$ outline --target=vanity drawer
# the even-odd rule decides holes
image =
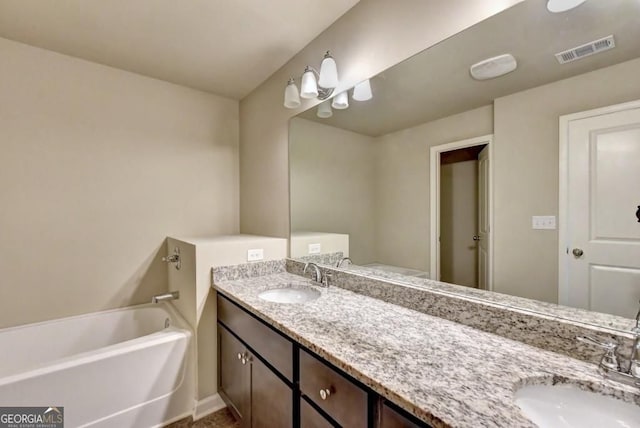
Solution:
[[[344,376],[323,362],[303,350],[300,350],[300,390],[338,423],[345,427],[367,427],[368,405],[368,399],[367,392],[362,389]],[[320,392],[329,390],[329,394],[324,399]]]
[[[305,399],[300,399],[300,428],[333,428],[333,424],[332,424],[323,416],[310,405]]]
[[[293,343],[272,329],[264,323],[251,316],[237,305],[218,293],[217,302],[217,314],[218,320],[239,337],[259,355],[283,375],[288,381],[293,381]]]

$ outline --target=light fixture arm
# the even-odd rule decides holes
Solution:
[[[333,93],[334,92],[334,88],[324,88],[319,85],[317,85],[318,90],[318,94],[317,99],[321,100],[325,100],[330,97]],[[303,73],[304,74],[305,72],[312,71],[316,77],[316,82],[319,81],[320,74],[319,73],[314,67],[307,65]]]

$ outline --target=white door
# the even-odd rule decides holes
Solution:
[[[636,103],[605,109],[574,115],[564,118],[566,137],[566,197],[566,230],[564,234],[564,261],[566,269],[566,288],[562,289],[562,276],[561,283],[560,302],[571,306],[628,317],[636,315],[640,298],[640,220],[638,211],[640,203],[640,104]]]
[[[489,222],[489,166],[488,145],[478,154],[478,228],[477,241],[478,273],[478,288],[483,289],[488,289],[489,283],[489,235],[490,231]]]

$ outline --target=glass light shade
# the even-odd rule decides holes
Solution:
[[[555,13],[559,13],[567,11],[576,7],[580,5],[587,0],[548,0],[547,4],[547,8],[550,12]]]
[[[357,101],[366,101],[372,99],[372,92],[369,79],[364,81],[357,84],[354,88],[352,98]]]
[[[321,64],[318,82],[318,86],[325,88],[336,88],[338,85],[338,79],[337,66],[335,61],[330,55],[328,51]]]
[[[335,96],[333,99],[331,106],[335,109],[341,110],[342,109],[347,109],[349,106],[348,99],[348,95],[347,91],[343,91]]]
[[[290,79],[285,89],[284,98],[284,107],[291,109],[298,108],[301,104],[297,86],[293,80],[294,79]]]
[[[307,68],[303,74],[302,77],[300,96],[303,98],[308,99],[316,98],[318,95],[318,89],[316,79],[313,71]]]
[[[317,109],[317,117],[322,118],[327,118],[331,117],[333,113],[332,112],[331,106],[329,101],[325,101],[320,104]]]

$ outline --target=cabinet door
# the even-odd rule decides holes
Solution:
[[[293,396],[292,389],[259,360],[253,355],[251,365],[251,428],[285,428],[293,426],[293,416],[292,412]]]
[[[382,406],[381,415],[381,421],[380,428],[418,428],[421,426],[413,422],[407,418],[384,403]],[[428,427],[428,425],[424,424],[423,427]]]
[[[219,388],[221,394],[234,413],[240,418],[242,427],[249,427],[251,419],[250,416],[250,373],[249,362],[242,363],[242,359],[238,359],[238,355],[248,355],[245,346],[223,327],[218,324],[219,373],[218,372]]]
[[[327,419],[314,409],[305,399],[301,398],[300,401],[300,416],[301,422],[300,424],[301,428],[333,428],[334,425],[330,423]]]

